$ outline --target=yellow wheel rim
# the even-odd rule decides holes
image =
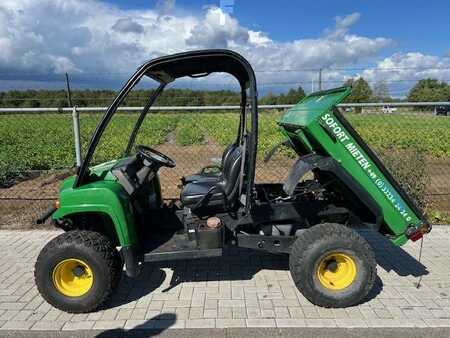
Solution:
[[[357,273],[356,263],[353,257],[343,253],[331,253],[322,259],[319,264],[317,270],[317,275],[318,279],[323,286],[328,289],[338,291],[342,290],[350,286],[355,281]]]
[[[94,280],[92,271],[88,264],[81,260],[73,258],[64,260],[57,264],[53,271],[52,277],[55,288],[64,295],[70,297],[79,297],[84,295],[91,289]]]

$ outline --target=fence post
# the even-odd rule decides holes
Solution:
[[[79,113],[76,106],[73,106],[72,115],[73,122],[74,142],[75,146],[76,162],[76,166],[79,167],[81,166],[81,153],[80,134],[79,117]]]

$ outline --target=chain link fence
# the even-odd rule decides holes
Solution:
[[[74,173],[75,159],[72,117],[69,109],[58,112],[49,112],[44,108],[36,112],[11,111],[0,113],[0,227],[19,228],[31,228],[34,220],[56,199],[60,182],[66,177]],[[448,222],[450,213],[450,116],[436,116],[433,107],[416,107],[412,106],[392,108],[372,107],[366,106],[362,108],[339,108],[368,144],[381,158],[405,188],[426,211],[431,222]],[[197,172],[206,166],[219,162],[224,148],[236,139],[239,120],[238,110],[223,108],[219,110],[200,110],[192,108],[186,111],[175,111],[167,108],[163,111],[154,111],[146,116],[135,144],[144,144],[155,148],[173,158],[178,165],[173,169],[164,168],[159,171],[164,198],[178,198],[180,178]],[[283,113],[282,106],[260,109],[258,156],[256,177],[258,182],[284,182],[295,158],[288,149],[280,149],[267,164],[262,160],[273,146],[283,140],[276,122]],[[117,113],[106,130],[93,160],[98,163],[120,157],[139,113],[137,109]],[[83,110],[80,115],[81,142],[82,154],[85,154],[91,136],[102,115],[100,112],[88,112]]]

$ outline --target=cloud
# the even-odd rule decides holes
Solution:
[[[381,52],[392,45],[393,41],[388,37],[369,37],[351,33],[352,26],[362,17],[359,13],[336,17],[334,26],[315,37],[304,37],[288,41],[277,41],[264,32],[246,27],[224,10],[216,7],[208,7],[199,15],[177,9],[174,0],[158,1],[155,8],[144,10],[121,9],[101,1],[81,0],[1,0],[0,5],[0,73],[15,74],[14,80],[26,80],[29,73],[42,74],[42,79],[67,72],[86,78],[85,83],[101,83],[100,79],[119,75],[121,81],[141,64],[149,59],[163,55],[187,50],[207,48],[230,48],[246,56],[258,72],[257,76],[262,86],[279,82],[292,83],[309,82],[317,77],[317,71],[295,71],[281,72],[280,70],[308,69],[345,67],[351,65],[373,62]],[[443,61],[438,58],[428,61],[429,56],[412,55],[394,55],[376,64],[380,68],[389,63],[407,64],[421,62],[439,63]],[[326,71],[327,79],[342,80],[347,75],[340,71]],[[373,78],[377,77],[368,70],[362,75]],[[215,77],[212,81],[221,82],[223,77]],[[391,73],[384,76],[393,77]]]
[[[138,23],[133,20],[132,18],[128,17],[126,18],[122,18],[118,19],[114,25],[112,27],[113,30],[124,33],[134,33],[139,34],[143,32],[144,32],[144,27]]]
[[[360,20],[361,14],[357,12],[351,14],[344,17],[339,16],[335,17],[335,20],[336,24],[334,29],[330,31],[331,30],[326,30],[328,38],[336,38],[345,36],[348,32],[351,27],[352,26],[358,21]]]
[[[249,30],[239,25],[238,21],[222,11],[223,9],[211,7],[207,12],[204,19],[199,22],[191,29],[189,38],[186,41],[186,45],[198,48],[225,48],[242,45],[246,45],[249,39]]]
[[[433,55],[428,55],[417,52],[411,52],[407,53],[397,53],[380,61],[377,62],[375,68],[363,71],[361,75],[371,80],[378,80],[382,78],[389,81],[412,79],[412,80],[430,77],[439,79],[450,77],[450,61]]]
[[[394,92],[398,96],[405,95],[411,86],[418,80],[426,78],[433,78],[441,80],[448,80],[450,77],[450,59],[416,52],[409,52],[407,53],[396,53],[377,62],[375,67],[362,71],[360,75],[372,83],[383,81],[391,84]]]

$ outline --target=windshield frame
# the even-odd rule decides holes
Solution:
[[[258,126],[257,88],[255,74],[249,62],[239,54],[230,50],[212,49],[187,52],[170,55],[154,59],[143,64],[124,85],[103,116],[92,136],[86,155],[78,169],[76,178],[73,187],[76,188],[89,182],[90,173],[89,167],[98,144],[107,126],[120,105],[129,93],[145,75],[160,83],[155,95],[151,96],[146,107],[141,114],[144,118],[151,106],[167,84],[180,77],[198,74],[199,67],[208,67],[209,73],[225,72],[233,76],[239,81],[241,89],[241,116],[238,137],[238,142],[242,143],[244,139],[248,153],[248,166],[245,166],[247,175],[246,200],[246,210],[250,209],[252,202],[252,190],[254,186],[257,148]],[[245,119],[246,109],[247,105],[250,109],[251,122],[249,131],[244,132]],[[228,68],[219,62],[215,62],[218,56],[223,61],[229,61]],[[187,66],[183,73],[177,71],[176,66]],[[160,66],[166,66],[166,71],[161,71]],[[198,62],[193,66],[197,71],[192,70],[192,62]],[[140,125],[135,127],[137,136]],[[249,93],[247,98],[246,92],[247,88]],[[234,67],[229,65],[234,63]]]

